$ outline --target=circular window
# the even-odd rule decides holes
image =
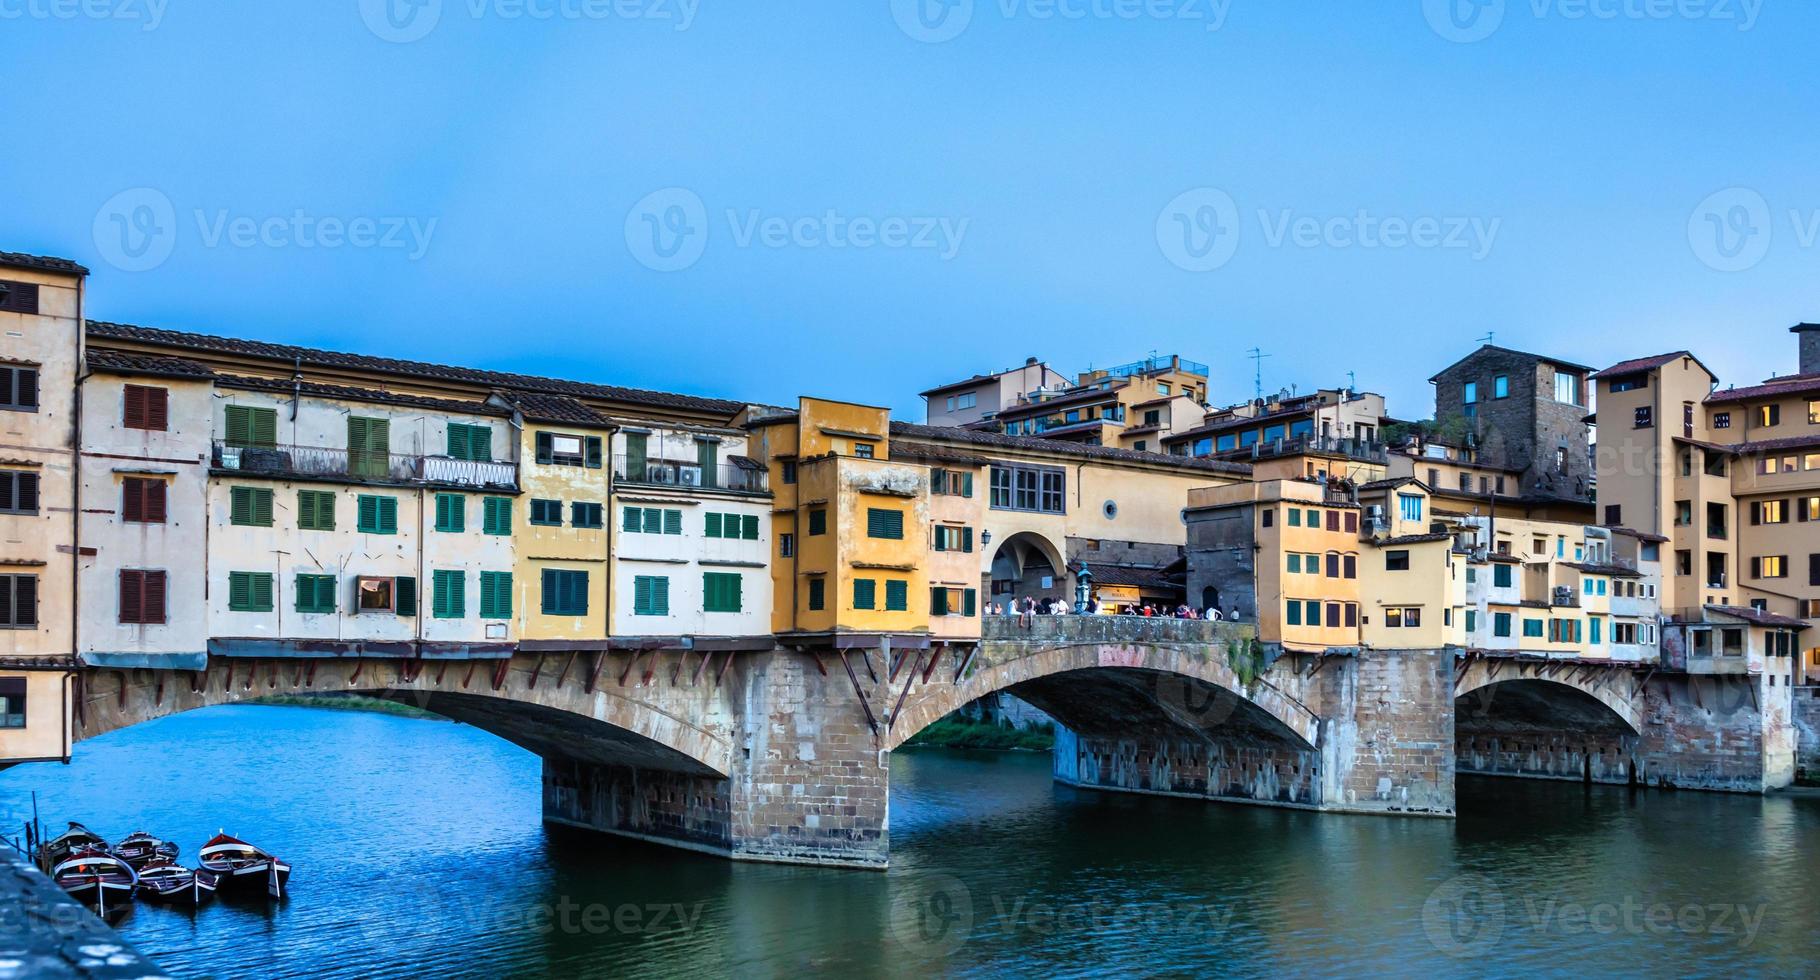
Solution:
[[[1115,501],[1111,500],[1107,500],[1103,506],[1103,512],[1107,520],[1116,519],[1118,512],[1118,507]]]

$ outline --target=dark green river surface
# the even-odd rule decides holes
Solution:
[[[77,818],[112,839],[141,828],[180,842],[186,859],[219,827],[275,851],[297,867],[288,901],[222,900],[194,914],[141,905],[118,928],[174,976],[223,978],[831,976],[1011,975],[1468,976],[1820,976],[1820,800],[1645,791],[1514,780],[1461,779],[1458,820],[1348,816],[1076,790],[1052,784],[1047,755],[908,750],[892,757],[891,870],[881,873],[738,863],[541,824],[537,758],[473,727],[360,712],[286,707],[219,707],[164,719],[81,744],[73,766],[31,764],[0,774],[0,829],[16,837],[35,789],[46,826]]]

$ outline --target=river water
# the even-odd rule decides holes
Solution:
[[[892,867],[886,874],[741,864],[541,824],[536,757],[471,727],[361,712],[237,705],[190,712],[81,744],[73,766],[29,765],[0,774],[0,831],[15,837],[36,792],[46,827],[74,818],[115,839],[142,828],[181,842],[185,858],[221,827],[295,863],[290,899],[279,905],[230,899],[191,914],[141,905],[118,928],[171,973],[187,977],[811,976],[1206,974],[1253,976],[1464,975],[1813,976],[1820,967],[1820,800],[1660,792],[1508,780],[1462,779],[1458,820],[1345,816],[1079,791],[1052,784],[1047,755],[908,751],[893,756]]]

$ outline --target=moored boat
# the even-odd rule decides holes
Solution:
[[[179,853],[179,846],[173,842],[165,841],[139,830],[128,836],[113,848],[113,853],[117,856],[138,868],[151,861],[158,859],[175,859]]]
[[[41,845],[39,859],[40,869],[48,873],[77,851],[94,850],[106,853],[110,850],[105,840],[81,824],[72,821],[64,833]]]
[[[291,866],[272,855],[240,839],[221,833],[205,843],[198,856],[200,869],[211,873],[218,879],[218,887],[225,892],[252,892],[262,887],[271,898],[283,898],[291,871]]]
[[[50,870],[51,878],[74,899],[92,908],[104,919],[124,913],[130,907],[138,882],[137,874],[129,864],[102,849],[77,849]]]
[[[206,869],[193,871],[168,858],[160,857],[146,863],[139,871],[140,897],[155,903],[178,906],[199,907],[215,894],[218,878]]]

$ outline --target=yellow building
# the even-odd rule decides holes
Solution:
[[[609,475],[604,452],[614,428],[606,419],[569,397],[519,393],[509,397],[521,460],[519,498],[487,498],[483,518],[490,532],[501,518],[509,522],[515,550],[514,580],[521,646],[528,649],[558,649],[578,643],[603,643],[608,634],[608,534],[605,509],[609,499]],[[579,522],[573,518],[579,504],[589,515]]]
[[[1357,647],[1360,636],[1360,510],[1356,503],[1316,482],[1276,480],[1192,490],[1186,512],[1191,553],[1191,589],[1216,589],[1222,614],[1257,620],[1260,640],[1302,650]]]

